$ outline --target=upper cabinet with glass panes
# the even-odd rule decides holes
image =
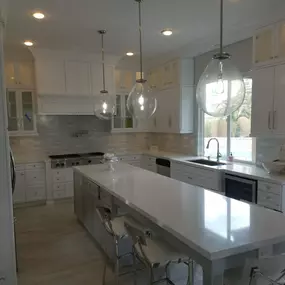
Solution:
[[[259,66],[277,64],[285,61],[285,21],[281,21],[273,25],[267,26],[260,29],[256,31],[253,40],[253,62],[255,66]]]
[[[6,88],[21,89],[35,89],[35,82],[34,67],[34,63],[31,61],[21,61],[17,62],[9,61],[5,61],[5,80]]]
[[[7,105],[8,127],[9,135],[13,136],[30,135],[37,135],[36,128],[35,108],[34,97],[34,91],[11,89],[7,89]]]

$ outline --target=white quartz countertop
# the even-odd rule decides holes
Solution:
[[[160,151],[144,151],[143,154],[154,156],[156,157],[167,158],[172,161],[201,168],[215,169],[229,173],[235,175],[239,175],[243,177],[247,177],[249,178],[274,182],[285,185],[285,175],[269,174],[261,167],[254,164],[249,164],[237,162],[231,162],[221,161],[227,164],[226,165],[214,166],[210,166],[194,163],[187,160],[203,159],[207,158],[199,156],[192,156],[175,153],[172,153]]]
[[[129,206],[148,218],[156,224],[173,235],[191,248],[197,251],[208,259],[213,260],[223,258],[240,253],[246,252],[281,242],[285,242],[285,218],[283,214],[254,205],[249,204],[228,198],[214,192],[169,178],[135,167],[122,163],[115,163],[115,171],[109,171],[106,165],[96,165],[75,167],[74,169],[109,192]]]

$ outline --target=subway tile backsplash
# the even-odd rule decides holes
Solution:
[[[120,153],[131,152],[139,152],[147,149],[152,145],[157,145],[159,149],[164,151],[175,152],[192,155],[195,154],[195,140],[193,135],[165,134],[137,133],[111,133],[110,128],[110,121],[103,121],[98,119],[94,116],[38,116],[37,121],[38,136],[30,137],[11,137],[10,141],[12,149],[17,160],[26,161],[37,159],[41,160],[52,154],[83,153],[96,151]]]

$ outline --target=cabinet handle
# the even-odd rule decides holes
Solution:
[[[273,113],[273,129],[276,129],[276,124],[275,126],[276,120],[276,115],[277,111],[275,110]]]
[[[275,56],[275,58],[278,58],[278,56]]]
[[[188,176],[188,179],[192,180],[193,178]]]
[[[269,110],[268,115],[268,129],[271,129],[271,113]]]
[[[274,59],[274,56],[271,56],[270,59]]]

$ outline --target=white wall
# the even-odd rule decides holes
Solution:
[[[236,67],[243,73],[250,71],[252,68],[252,38],[247,39],[230,45],[226,47],[225,46],[225,51],[231,54],[232,55],[232,59]],[[218,51],[216,50],[209,52],[199,56],[195,57],[195,84],[197,84],[201,75],[214,54]]]

